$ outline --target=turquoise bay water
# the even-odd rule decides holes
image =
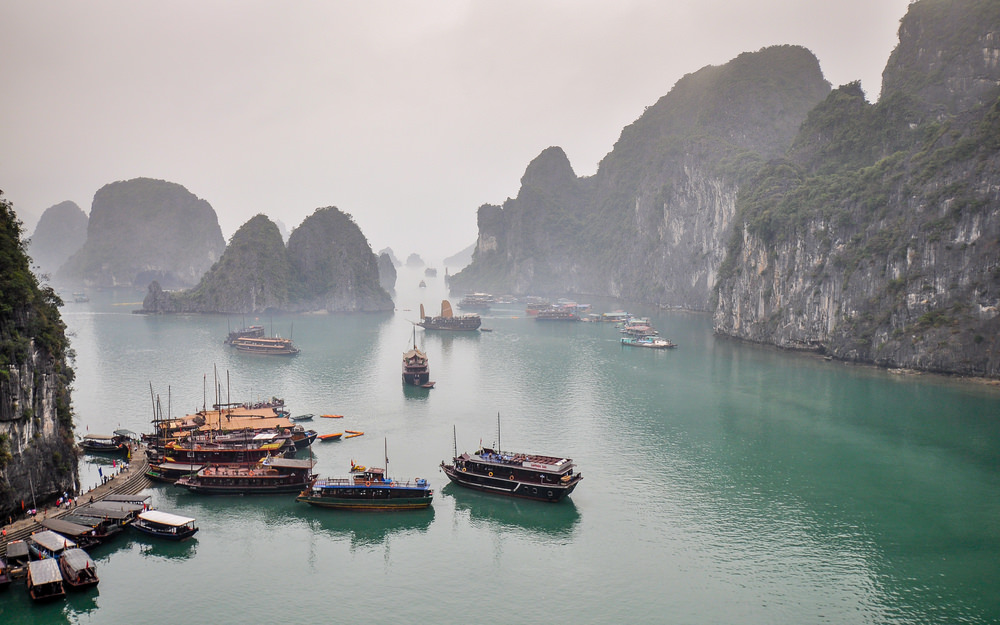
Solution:
[[[288,360],[231,353],[222,343],[228,328],[245,320],[220,316],[143,316],[130,314],[142,293],[92,293],[90,303],[63,307],[76,355],[74,398],[79,434],[108,432],[119,427],[146,432],[152,417],[150,385],[174,417],[213,402],[214,379],[234,401],[283,396],[294,413],[315,412],[311,426],[323,433],[356,428],[365,436],[313,446],[318,474],[345,474],[351,461],[380,466],[387,446],[390,475],[429,478],[436,490],[431,510],[393,514],[356,514],[310,508],[288,497],[202,497],[159,484],[148,490],[159,508],[196,517],[202,529],[192,542],[172,546],[133,535],[93,552],[102,581],[97,589],[51,605],[33,606],[20,586],[0,596],[0,621],[7,623],[211,622],[220,624],[267,620],[307,623],[452,623],[485,618],[524,623],[996,623],[1000,614],[1000,390],[932,376],[898,374],[746,345],[713,336],[710,318],[636,308],[680,346],[668,352],[621,347],[612,325],[537,323],[513,305],[486,313],[481,335],[416,333],[416,341],[429,355],[435,390],[403,389],[399,371],[420,303],[435,311],[445,294],[443,281],[403,269],[398,280],[397,312],[380,315],[304,315],[249,319],[296,341],[303,353]],[[554,505],[492,497],[448,485],[437,464],[453,455],[496,440],[498,412],[504,449],[572,456],[585,479],[566,503]],[[80,469],[85,488],[97,482],[98,461],[86,457]],[[592,301],[598,311],[622,306]],[[319,414],[345,414],[341,420],[320,419]]]

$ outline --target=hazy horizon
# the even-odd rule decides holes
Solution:
[[[292,230],[318,207],[335,206],[354,217],[375,252],[389,246],[401,261],[414,252],[433,264],[475,242],[477,207],[516,196],[526,165],[549,145],[563,147],[577,175],[592,175],[623,130],[685,75],[770,45],[800,45],[812,51],[833,88],[859,79],[870,101],[878,99],[882,73],[910,0],[832,3],[773,0],[744,2],[571,1],[482,3],[473,1],[340,3],[190,2],[139,4],[124,1],[27,3],[0,0],[0,41],[2,92],[0,187],[31,234],[44,209],[70,199],[88,213],[96,190],[114,181],[145,177],[178,183],[214,207],[226,240],[253,215],[263,213]]]

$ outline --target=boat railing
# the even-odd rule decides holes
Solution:
[[[389,478],[379,479],[334,478],[327,478],[317,481],[316,487],[329,486],[345,486],[368,487],[383,486],[422,487],[427,486],[427,479],[416,477],[411,480],[403,481]]]

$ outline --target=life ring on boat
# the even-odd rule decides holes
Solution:
[[[489,472],[489,476],[492,477],[493,477],[493,472]]]
[[[515,480],[514,475],[510,475],[509,478],[511,480]]]
[[[366,481],[365,484],[367,486],[371,486],[371,482],[370,481]]]
[[[467,469],[465,468],[462,469],[463,472],[467,472]]]
[[[415,483],[419,483],[420,482],[420,478],[419,477],[415,477],[414,480]]]

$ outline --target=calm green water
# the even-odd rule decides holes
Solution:
[[[679,313],[654,315],[654,324],[681,346],[670,352],[623,348],[610,324],[537,324],[516,307],[491,312],[483,322],[493,333],[454,335],[417,332],[416,341],[430,356],[435,390],[403,391],[399,368],[420,303],[435,311],[445,293],[441,276],[418,289],[421,274],[403,269],[394,314],[278,317],[253,320],[297,341],[303,353],[289,360],[230,353],[222,344],[227,328],[243,321],[221,317],[148,317],[129,314],[142,293],[94,293],[89,304],[68,303],[63,309],[77,356],[74,398],[80,432],[104,433],[120,427],[146,432],[152,415],[149,384],[175,417],[211,401],[215,371],[234,401],[283,396],[294,413],[313,412],[319,433],[357,429],[365,436],[314,446],[318,474],[345,474],[351,460],[380,466],[387,443],[390,475],[429,478],[437,491],[432,509],[414,513],[364,514],[316,510],[287,498],[201,497],[167,485],[148,490],[159,508],[196,517],[202,529],[194,541],[172,546],[133,535],[93,552],[102,581],[97,589],[55,604],[33,607],[19,586],[0,596],[0,623],[259,622],[390,624],[456,623],[481,618],[516,623],[1000,623],[1000,391],[929,376],[899,375],[734,343],[713,336],[709,318]],[[585,478],[568,502],[556,505],[508,500],[451,487],[437,467],[452,455],[454,430],[460,452],[495,441],[500,412],[503,448],[572,456]],[[98,463],[88,461],[80,468],[85,487],[97,482]],[[320,419],[323,413],[344,414],[344,420]],[[598,312],[615,306],[594,301]]]

